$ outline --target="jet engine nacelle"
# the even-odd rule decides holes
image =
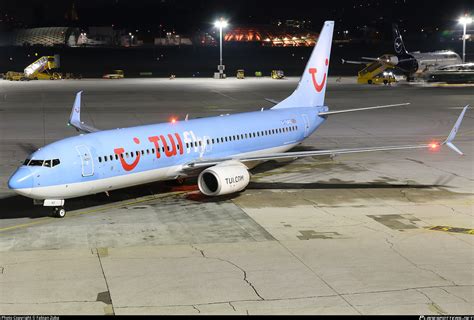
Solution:
[[[392,65],[397,65],[399,62],[399,60],[397,56],[391,55],[390,56],[386,56],[382,58],[385,59],[385,62]]]
[[[200,191],[207,196],[217,196],[230,194],[242,191],[247,187],[250,181],[250,175],[246,166],[237,161],[227,161],[220,164],[209,168],[200,173],[198,180],[198,186]]]

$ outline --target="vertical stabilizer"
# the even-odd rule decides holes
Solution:
[[[408,52],[405,47],[402,36],[400,32],[397,24],[393,24],[392,27],[393,36],[394,40],[394,47],[395,53],[399,56],[403,56],[408,55]]]
[[[316,107],[324,105],[325,93],[326,89],[331,49],[334,27],[334,21],[326,21],[320,35],[317,43],[306,66],[303,74],[297,88],[292,95],[275,106],[271,109],[276,109],[300,107]]]

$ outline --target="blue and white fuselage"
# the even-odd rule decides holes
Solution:
[[[57,141],[34,152],[25,164],[18,169],[9,182],[9,187],[21,194],[36,199],[67,199],[157,181],[175,179],[188,176],[182,167],[198,159],[227,158],[235,156],[254,156],[288,151],[314,132],[326,119],[317,115],[328,108],[308,108],[278,109],[168,123],[102,131],[77,136]],[[58,165],[52,165],[57,158]]]

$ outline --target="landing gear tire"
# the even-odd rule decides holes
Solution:
[[[54,208],[53,212],[53,216],[57,218],[64,218],[66,215],[66,209],[65,211],[64,207],[58,207]]]
[[[374,82],[372,80],[368,80],[368,84],[370,85]]]

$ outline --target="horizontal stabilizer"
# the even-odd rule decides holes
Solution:
[[[409,103],[403,103],[401,104],[396,104],[390,105],[378,106],[363,108],[352,109],[335,111],[320,112],[319,115],[320,116],[326,116],[330,115],[346,113],[353,112],[364,111],[378,109],[389,108],[393,107],[406,106],[411,104]]]

